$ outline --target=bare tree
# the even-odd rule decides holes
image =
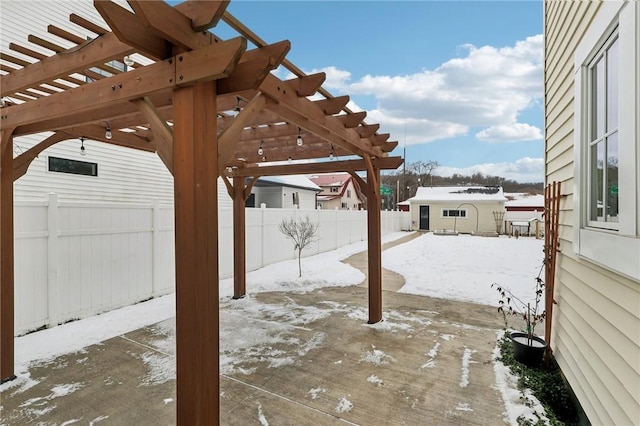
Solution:
[[[293,241],[295,250],[297,250],[299,271],[299,277],[302,277],[301,268],[301,253],[303,249],[316,240],[318,224],[310,221],[309,216],[306,216],[305,219],[297,219],[293,218],[287,219],[283,219],[278,226],[280,232]]]
[[[417,175],[418,179],[418,186],[423,186],[427,185],[427,180],[431,177],[434,170],[440,166],[437,161],[418,161],[409,165],[410,170]]]

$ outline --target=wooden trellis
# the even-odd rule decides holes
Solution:
[[[544,245],[545,265],[545,338],[547,342],[547,347],[545,353],[545,363],[547,367],[549,366],[550,358],[552,352],[550,342],[551,338],[554,298],[554,291],[555,277],[557,253],[559,249],[558,234],[558,229],[561,193],[561,183],[555,181],[545,187],[545,241]]]

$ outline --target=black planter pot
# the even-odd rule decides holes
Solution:
[[[528,366],[535,367],[540,365],[547,345],[545,341],[541,338],[536,336],[532,336],[531,344],[529,344],[527,333],[517,332],[512,332],[510,335],[514,352],[514,358],[518,361]]]

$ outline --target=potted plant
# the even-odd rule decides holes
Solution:
[[[547,344],[545,340],[535,334],[535,327],[545,319],[545,310],[543,297],[545,289],[545,284],[541,276],[544,266],[544,261],[535,280],[535,302],[533,306],[529,303],[524,302],[513,294],[509,289],[496,283],[492,283],[491,287],[496,289],[500,295],[498,311],[502,313],[505,323],[505,328],[510,329],[506,315],[520,317],[524,320],[525,328],[524,332],[512,331],[510,335],[514,351],[514,358],[525,365],[532,366],[537,366],[541,363]]]

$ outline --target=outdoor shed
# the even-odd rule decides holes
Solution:
[[[466,233],[495,233],[502,225],[502,217],[504,213],[506,199],[501,186],[445,186],[443,187],[419,187],[415,196],[409,199],[412,225],[412,230],[448,230]],[[498,215],[500,222],[497,226],[496,222]]]

